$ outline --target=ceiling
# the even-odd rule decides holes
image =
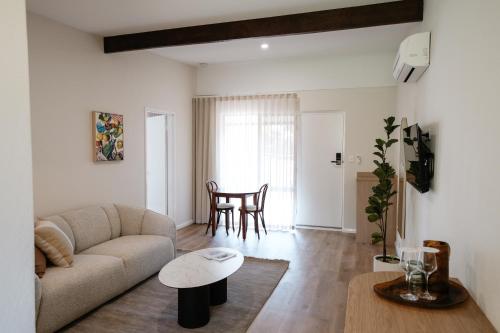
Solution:
[[[264,59],[296,57],[329,55],[336,56],[373,53],[396,52],[400,42],[408,35],[415,25],[414,23],[349,30],[302,35],[284,36],[268,38],[243,39],[231,41],[214,43],[160,48],[151,50],[154,53],[175,60],[190,64],[207,63],[218,63],[244,61]],[[262,50],[259,45],[266,42],[270,47],[266,50]]]
[[[385,2],[380,0],[214,0],[48,0],[26,0],[29,11],[73,27],[83,31],[103,36],[204,24],[281,15]],[[150,52],[190,64],[230,62],[261,59],[331,54],[345,54],[395,51],[400,42],[417,23],[302,35],[238,40],[215,43],[154,49]],[[270,45],[268,50],[262,51],[259,46],[263,41]]]

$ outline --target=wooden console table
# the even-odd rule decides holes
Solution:
[[[444,309],[425,309],[401,305],[384,299],[375,294],[372,288],[374,284],[394,279],[402,274],[397,272],[377,272],[359,275],[353,278],[349,284],[347,308],[344,333],[391,332],[433,332],[452,333],[469,332],[494,333],[495,329],[472,298],[455,307]]]

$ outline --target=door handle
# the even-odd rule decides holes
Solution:
[[[343,161],[342,160],[342,153],[336,153],[336,160],[334,160],[330,161],[330,162],[335,164],[339,166],[340,165],[341,165]]]

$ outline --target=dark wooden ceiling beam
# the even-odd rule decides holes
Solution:
[[[304,13],[263,18],[177,28],[137,33],[104,37],[104,52],[109,53],[174,46],[198,44],[249,38],[279,36],[314,33],[405,23],[423,21],[423,0],[402,0],[392,2]]]

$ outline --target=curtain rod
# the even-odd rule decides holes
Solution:
[[[232,97],[255,96],[268,95],[291,94],[296,94],[303,93],[320,91],[343,90],[361,89],[384,88],[393,88],[398,86],[390,85],[382,85],[380,86],[370,86],[348,87],[329,88],[307,89],[301,89],[294,91],[286,91],[280,92],[278,91],[266,93],[245,94],[225,95],[196,95],[192,98],[216,97]]]
[[[275,92],[271,93],[266,93],[246,94],[225,95],[196,95],[192,98],[203,98],[212,97],[218,98],[239,97],[245,97],[262,96],[283,95],[296,95],[299,93],[295,92]]]

